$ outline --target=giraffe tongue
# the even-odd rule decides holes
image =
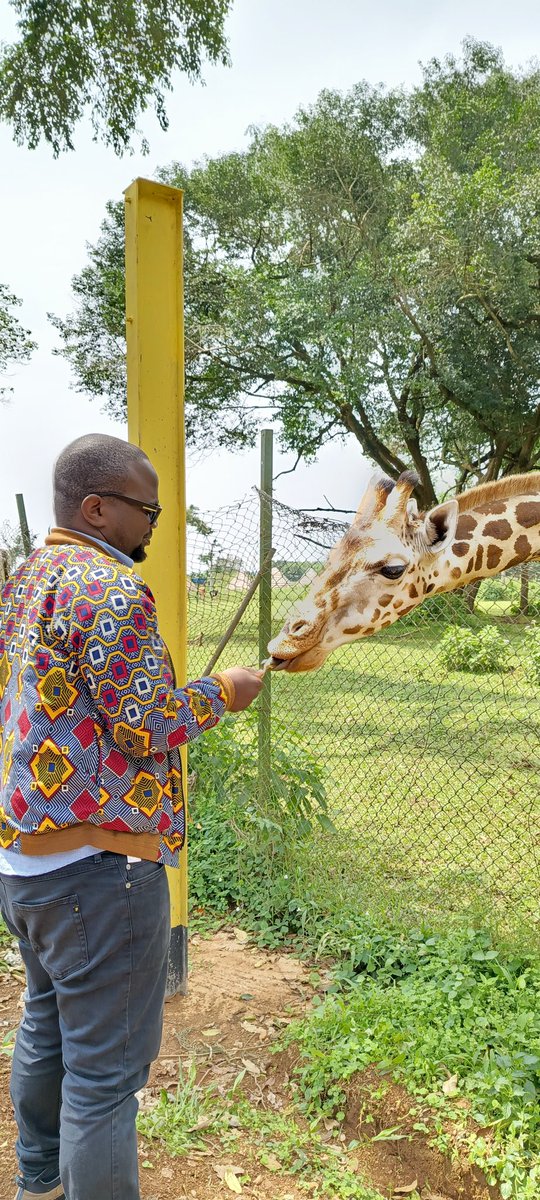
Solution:
[[[270,669],[273,671],[282,670],[286,668],[288,664],[289,660],[276,658],[275,656],[272,656],[270,660]]]

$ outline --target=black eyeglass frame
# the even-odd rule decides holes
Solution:
[[[103,492],[97,491],[89,494],[98,495],[104,498],[108,497],[120,499],[142,510],[148,518],[150,527],[155,526],[163,510],[159,504],[153,505],[125,495],[111,491]]]

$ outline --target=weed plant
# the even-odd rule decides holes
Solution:
[[[373,1064],[406,1087],[431,1113],[426,1127],[440,1149],[453,1150],[446,1125],[449,1120],[460,1126],[471,1160],[483,1168],[490,1184],[499,1186],[503,1200],[535,1200],[540,1193],[540,964],[531,956],[510,956],[497,949],[483,932],[471,929],[447,936],[427,936],[420,932],[403,937],[381,936],[377,949],[338,967],[335,974],[336,993],[325,998],[307,1019],[290,1027],[285,1037],[301,1046],[302,1062],[299,1074],[307,1112],[341,1113],[345,1100],[344,1084],[356,1073]]]
[[[192,813],[195,827],[191,845],[191,897],[199,920],[231,913],[265,946],[290,947],[307,958],[333,960],[331,994],[319,997],[313,1014],[289,1030],[303,1052],[299,1081],[309,1119],[343,1115],[344,1084],[358,1071],[375,1064],[411,1091],[411,1104],[421,1104],[425,1128],[441,1150],[452,1151],[446,1123],[451,1120],[470,1156],[500,1188],[503,1200],[537,1200],[540,1193],[540,966],[537,954],[497,939],[485,928],[486,911],[477,913],[476,927],[463,928],[463,913],[447,914],[446,929],[425,919],[417,930],[388,907],[388,890],[381,886],[382,904],[367,903],[360,883],[352,884],[350,869],[341,870],[332,850],[333,839],[316,817],[326,813],[317,794],[318,774],[308,755],[289,763],[285,790],[295,787],[295,772],[307,790],[303,804],[295,808],[283,802],[260,812],[254,769],[228,723],[223,724],[211,756],[200,756]],[[314,875],[310,848],[319,831],[325,838],[327,870]],[[243,778],[245,790],[238,804],[238,788]],[[442,1089],[450,1078],[453,1096]]]

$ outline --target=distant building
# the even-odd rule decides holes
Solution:
[[[319,573],[315,568],[309,568],[303,575],[298,582],[298,586],[309,586]]]
[[[291,583],[281,571],[278,567],[273,567],[271,574],[271,579],[272,587],[277,588],[290,587]]]
[[[229,590],[247,591],[252,581],[252,577],[240,570],[236,575],[232,577],[228,585]]]

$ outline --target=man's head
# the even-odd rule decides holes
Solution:
[[[60,454],[54,467],[54,506],[57,525],[70,528],[107,542],[139,563],[144,559],[160,511],[158,501],[158,477],[148,458],[139,448],[118,438],[103,434],[88,434],[69,444]]]

